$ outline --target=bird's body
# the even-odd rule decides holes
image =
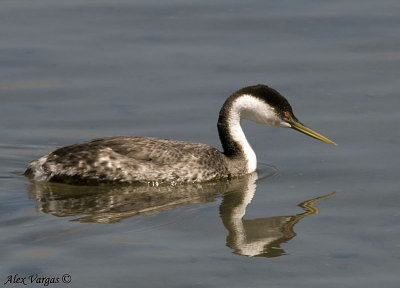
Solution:
[[[245,172],[233,168],[229,170],[230,163],[223,153],[212,147],[204,144],[147,137],[109,137],[76,144],[60,148],[45,156],[33,161],[30,165],[36,168],[37,180],[49,180],[58,182],[88,184],[98,182],[148,182],[155,183],[168,182],[172,183],[194,181],[204,181],[231,176],[231,171],[236,170],[236,176]]]
[[[51,181],[78,184],[89,184],[107,182],[120,182],[131,183],[135,182],[160,183],[200,182],[238,176],[254,172],[257,166],[256,156],[245,136],[240,124],[241,119],[246,119],[271,126],[293,128],[320,140],[333,144],[330,140],[302,125],[293,114],[291,107],[287,100],[276,91],[264,85],[257,85],[244,88],[231,95],[225,102],[220,112],[218,123],[218,131],[223,148],[223,152],[204,144],[155,138],[145,137],[112,137],[93,140],[60,148],[47,155],[32,161],[29,165],[26,174],[39,181]]]

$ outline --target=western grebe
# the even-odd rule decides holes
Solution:
[[[187,182],[200,182],[238,176],[254,172],[257,167],[256,155],[247,140],[240,124],[241,120],[245,119],[270,126],[286,128],[292,128],[317,139],[334,145],[338,145],[327,138],[303,125],[294,115],[290,104],[279,92],[265,85],[256,85],[243,88],[232,94],[224,103],[219,113],[218,126],[219,137],[223,147],[223,152],[204,144],[146,137],[113,137],[98,139],[59,148],[47,155],[32,161],[24,175],[32,176],[34,180],[60,182],[75,184],[92,184],[108,182],[124,182],[128,183],[139,182],[155,183],[168,182],[172,183]]]

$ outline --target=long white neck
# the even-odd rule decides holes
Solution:
[[[242,110],[242,104],[239,100],[233,104],[231,115],[228,119],[228,132],[231,136],[233,141],[235,141],[240,148],[243,153],[247,163],[247,174],[255,171],[257,167],[257,160],[256,155],[254,151],[248,141],[245,135],[241,125],[241,120],[243,119]]]
[[[233,95],[226,101],[221,110],[218,125],[219,134],[224,150],[224,154],[232,158],[243,158],[247,165],[246,172],[250,173],[255,171],[257,167],[257,160],[256,155],[252,148],[248,142],[241,126],[241,119],[247,119],[259,123],[267,124],[273,126],[276,119],[274,108],[265,103],[265,102],[254,96],[244,94],[246,95]]]

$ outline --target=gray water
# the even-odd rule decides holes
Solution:
[[[400,2],[363,0],[347,1],[126,1],[90,0],[85,1],[11,0],[0,2],[0,284],[6,287],[23,287],[8,280],[10,276],[26,277],[29,287],[43,287],[46,283],[30,283],[30,277],[61,278],[52,287],[400,287],[400,254],[399,131],[400,51]],[[167,187],[110,186],[79,187],[57,184],[33,183],[21,175],[29,161],[61,146],[95,138],[116,135],[141,135],[201,142],[221,148],[215,127],[219,109],[226,97],[239,88],[258,83],[270,85],[288,98],[301,121],[339,144],[337,148],[288,129],[279,129],[243,122],[245,132],[258,156],[258,174],[226,182]]]

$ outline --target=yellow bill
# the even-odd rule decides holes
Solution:
[[[293,129],[294,129],[307,135],[324,142],[337,146],[337,144],[329,139],[318,133],[305,126],[298,122],[293,121],[289,121],[289,123]]]

